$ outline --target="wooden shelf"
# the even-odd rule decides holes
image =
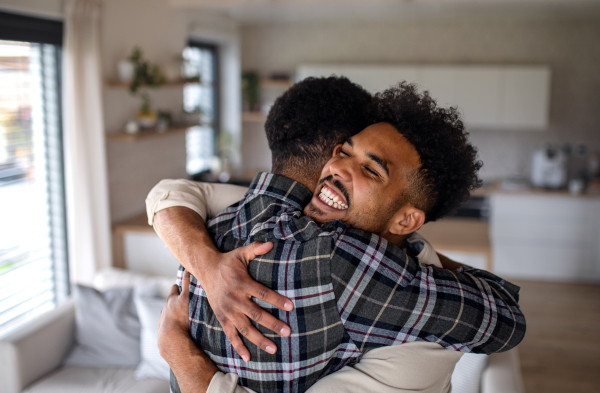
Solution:
[[[174,87],[180,88],[187,84],[192,83],[200,83],[199,79],[193,78],[195,79],[190,79],[174,81],[168,81],[164,83],[159,87],[140,86],[140,88],[160,88],[171,87],[176,88]],[[131,82],[125,82],[113,80],[111,81],[107,81],[104,85],[108,88],[129,89]],[[201,84],[208,84],[205,82]]]
[[[106,135],[107,139],[115,141],[134,142],[151,138],[182,133],[184,133],[190,128],[201,124],[193,124],[191,125],[178,125],[168,128],[165,130],[157,130],[153,129],[147,130],[142,130],[135,134],[129,134],[122,132],[114,133],[116,132],[107,132]]]
[[[245,122],[264,123],[266,120],[267,115],[266,115],[261,112],[242,112],[242,121]]]
[[[263,88],[268,88],[287,89],[293,85],[293,82],[289,80],[281,79],[276,79],[262,78],[260,81],[260,87]]]

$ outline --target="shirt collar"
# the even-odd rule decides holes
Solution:
[[[284,176],[271,173],[262,172],[258,172],[255,176],[245,196],[260,194],[276,198],[300,210],[309,203],[313,196],[312,192],[301,184]]]

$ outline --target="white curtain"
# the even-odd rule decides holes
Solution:
[[[111,265],[111,254],[108,191],[105,151],[105,141],[102,111],[102,93],[100,51],[100,28],[101,0],[64,0],[65,25],[63,65],[65,157],[70,270],[72,281],[91,284],[95,270]]]

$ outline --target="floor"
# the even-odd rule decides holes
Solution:
[[[520,303],[527,319],[527,333],[519,348],[526,393],[575,393],[600,392],[600,285],[538,282],[532,281],[510,280],[521,287]]]

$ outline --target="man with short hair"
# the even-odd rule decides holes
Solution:
[[[413,86],[404,84],[388,90],[376,98],[377,108],[373,124],[335,149],[333,158],[325,165],[313,195],[300,184],[281,176],[264,174],[257,176],[244,200],[227,209],[208,224],[221,250],[231,250],[255,240],[274,242],[273,251],[249,263],[251,277],[295,299],[295,310],[271,313],[289,321],[294,337],[273,337],[279,344],[280,354],[261,354],[256,347],[250,346],[254,360],[243,365],[233,351],[232,343],[227,342],[203,291],[192,279],[190,308],[191,336],[223,371],[238,372],[242,385],[263,391],[305,391],[320,377],[340,369],[371,349],[417,341],[434,342],[446,348],[465,352],[488,353],[510,349],[520,342],[524,333],[524,319],[517,304],[518,288],[489,273],[464,267],[453,272],[422,265],[406,253],[406,241],[424,222],[441,217],[454,209],[478,182],[474,148],[467,142],[462,124],[455,111],[441,109],[426,95],[419,95]],[[308,204],[304,211],[320,222],[333,222],[320,226],[300,211]],[[351,228],[339,218],[364,230]],[[305,173],[304,179],[315,177]]]

